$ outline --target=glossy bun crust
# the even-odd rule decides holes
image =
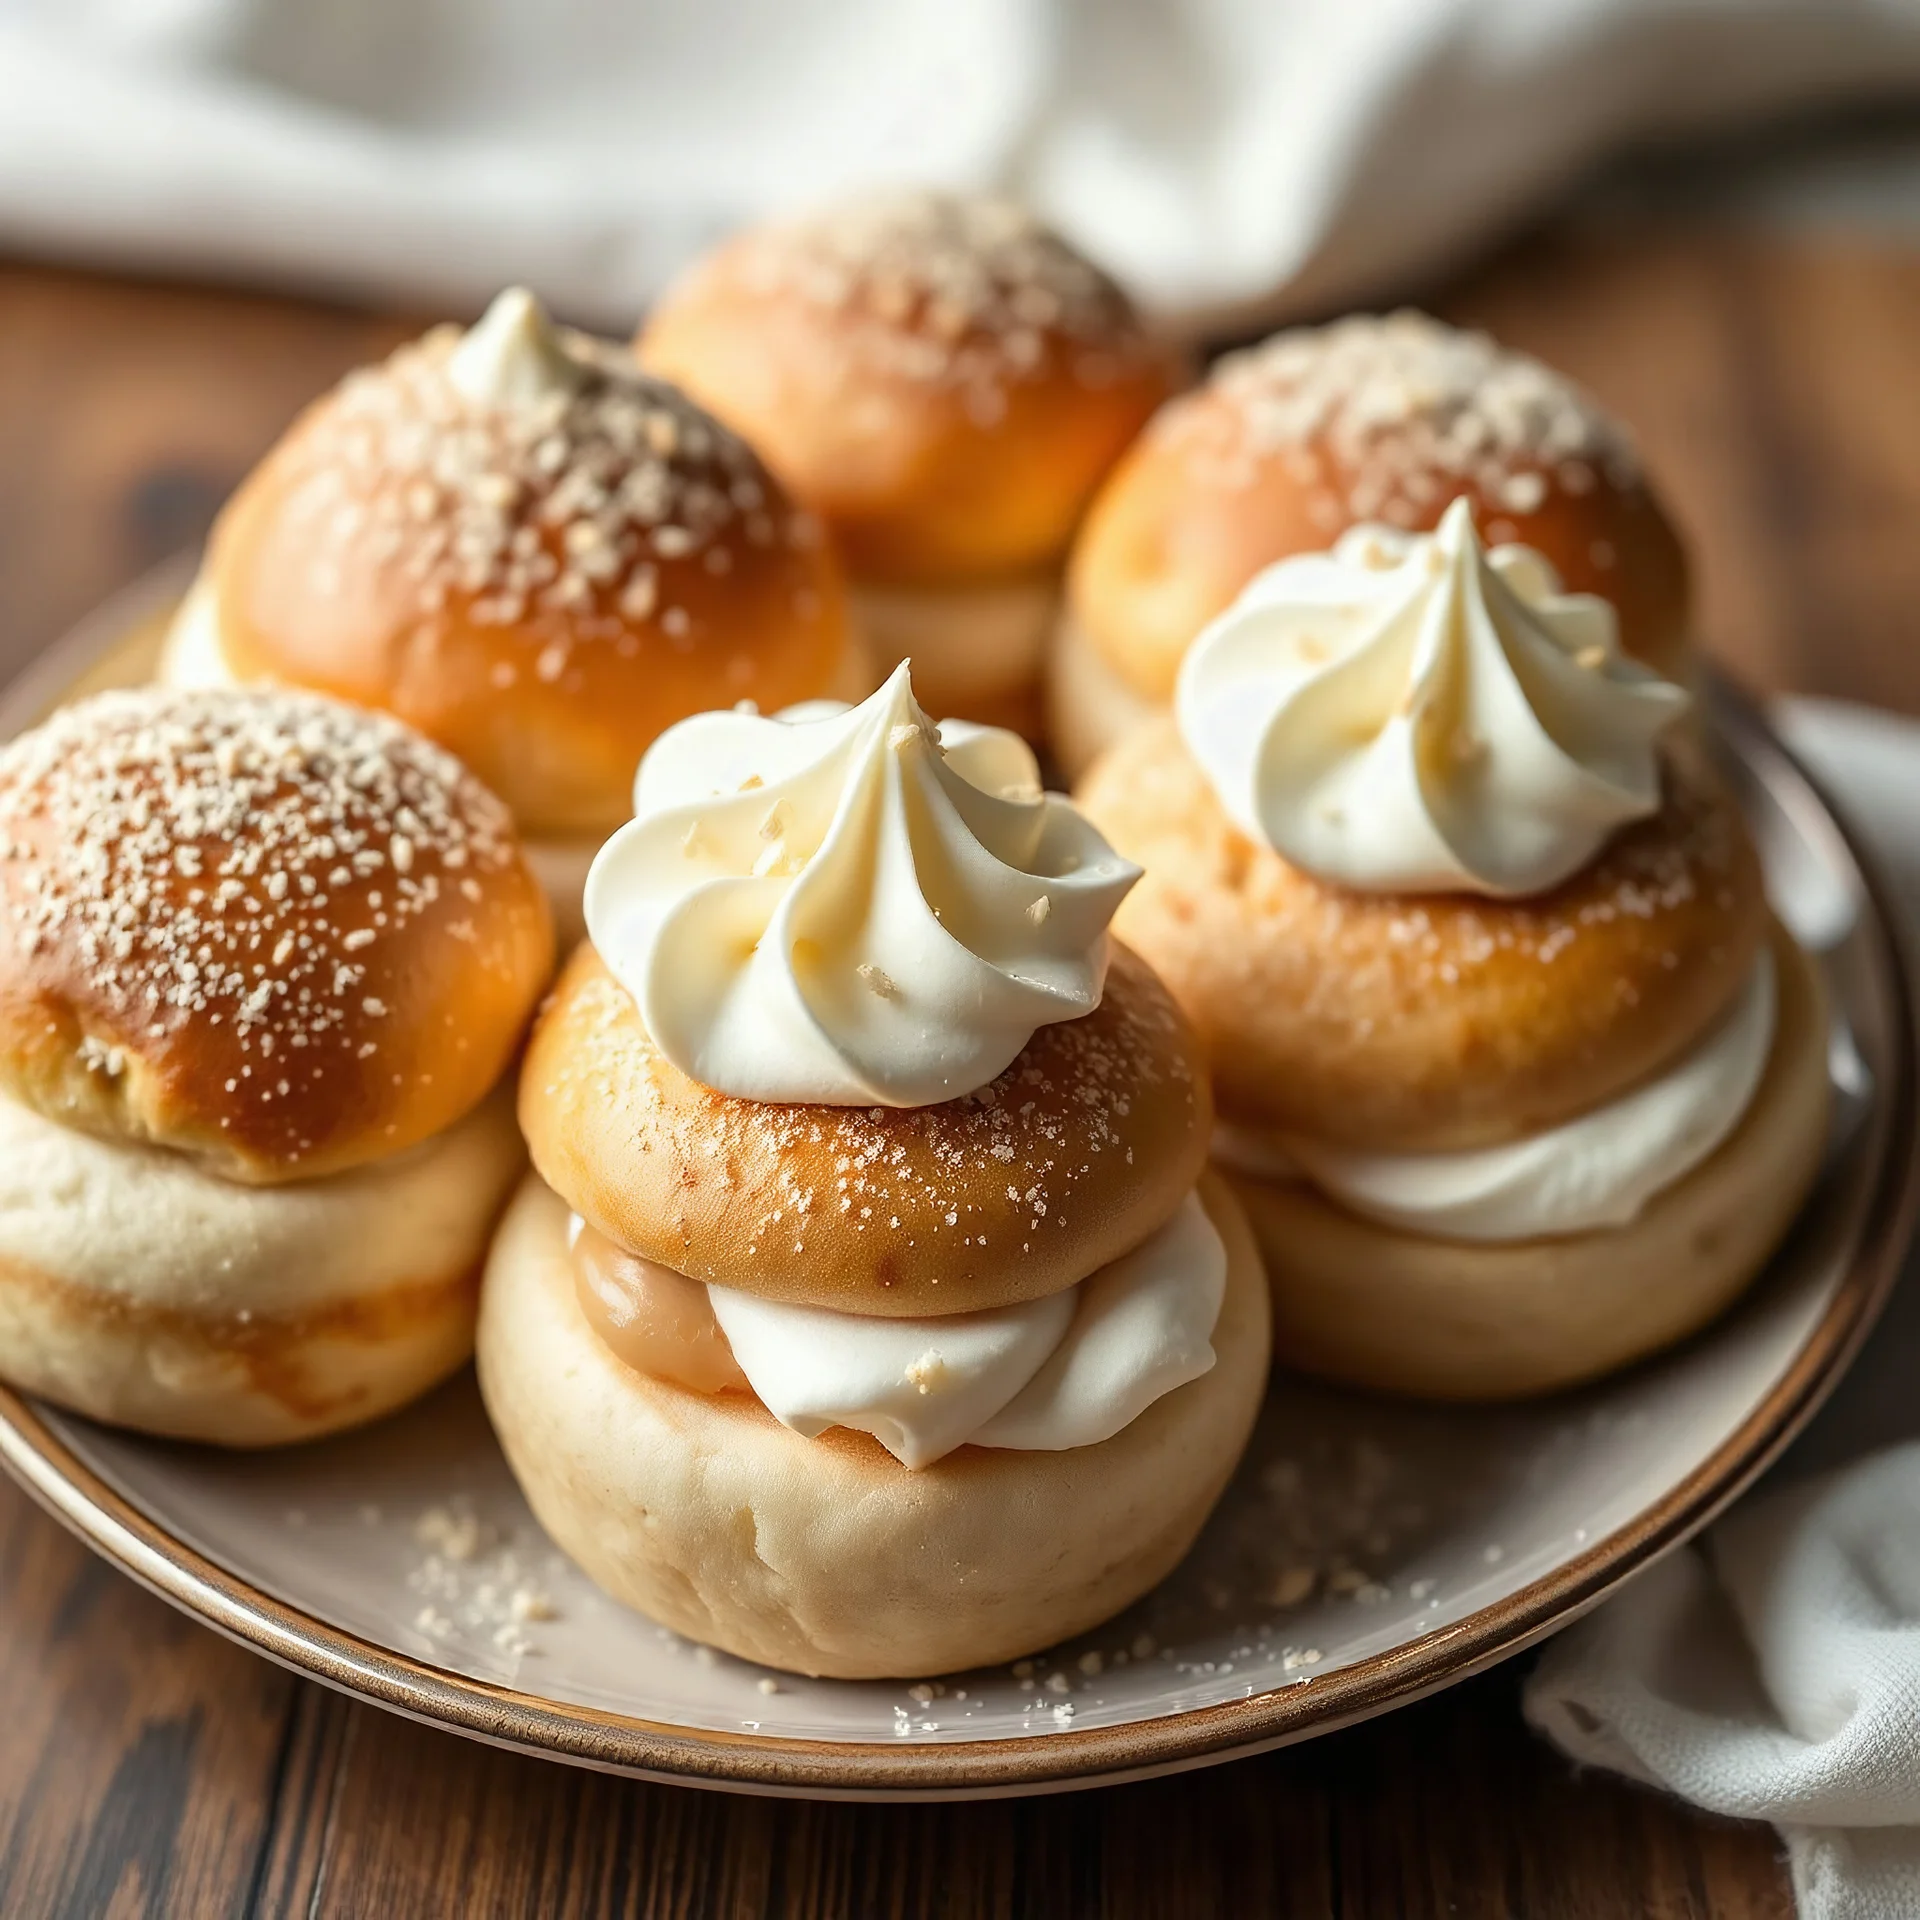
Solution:
[[[1497,901],[1470,895],[1389,896],[1352,892],[1318,881],[1247,838],[1228,818],[1169,719],[1134,732],[1096,763],[1077,798],[1115,849],[1147,870],[1116,916],[1115,930],[1156,968],[1190,1016],[1210,1053],[1221,1115],[1239,1124],[1383,1150],[1451,1150],[1508,1140],[1562,1122],[1623,1092],[1681,1053],[1733,1002],[1763,941],[1768,914],[1758,862],[1734,804],[1691,741],[1675,740],[1666,761],[1663,811],[1626,829],[1596,861],[1553,892],[1527,901]]]
[[[476,1357],[483,1396],[509,1462],[543,1528],[613,1597],[694,1640],[796,1672],[852,1678],[925,1676],[1018,1658],[1099,1624],[1155,1585],[1183,1558],[1242,1455],[1264,1394],[1269,1360],[1268,1307],[1257,1253],[1233,1197],[1211,1176],[1199,1190],[1228,1253],[1213,1369],[1158,1399],[1122,1430],[1099,1444],[1049,1452],[963,1447],[921,1470],[907,1471],[866,1434],[841,1429],[802,1439],[746,1393],[698,1394],[639,1373],[618,1360],[582,1315],[567,1253],[565,1204],[532,1180],[513,1203],[489,1256]]]
[[[1520,542],[1545,554],[1569,590],[1601,594],[1616,606],[1624,648],[1670,677],[1684,677],[1690,614],[1686,556],[1622,429],[1570,383],[1530,358],[1412,312],[1285,332],[1221,361],[1205,384],[1166,405],[1096,498],[1075,548],[1068,581],[1071,611],[1085,641],[1139,695],[1168,703],[1180,661],[1195,635],[1265,566],[1296,553],[1327,550],[1348,527],[1368,521],[1429,531],[1455,497],[1471,497],[1482,538],[1493,544]]]
[[[997,201],[910,192],[739,235],[700,264],[661,300],[639,342],[643,361],[728,419],[830,524],[854,574],[871,579],[926,585],[1021,573],[1054,561],[1064,549],[1097,483],[1174,384],[1178,361],[1146,332],[1126,297],[1093,266],[1019,208]]]
[[[655,1051],[633,1002],[589,945],[567,965],[536,1027],[522,1075],[519,1116],[538,1172],[579,1214],[620,1245],[690,1276],[772,1298],[874,1316],[944,1314],[1014,1304],[1060,1291],[1138,1244],[1172,1215],[1206,1161],[1212,1116],[1203,1063],[1191,1029],[1146,965],[1116,945],[1101,1007],[1086,1017],[1040,1028],[1016,1062],[979,1094],[921,1109],[782,1106],[733,1099],[697,1084]]]
[[[849,644],[843,587],[814,517],[798,511],[748,447],[666,383],[643,376],[624,353],[574,340],[587,372],[580,390],[531,402],[477,404],[448,375],[459,331],[444,327],[356,374],[307,410],[231,499],[214,530],[205,568],[226,663],[236,678],[298,684],[391,712],[454,751],[536,832],[609,831],[628,815],[634,768],[650,739],[686,715],[750,697],[767,711],[827,692]]]
[[[478,1102],[508,1062],[553,959],[549,913],[502,804],[446,753],[389,719],[307,694],[227,690],[192,693],[150,689],[95,695],[0,751],[0,1090],[54,1120],[98,1135],[177,1148],[231,1179],[266,1182],[315,1177],[398,1153],[446,1127]]]

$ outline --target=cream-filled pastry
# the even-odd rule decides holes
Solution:
[[[1193,1031],[1150,970],[1106,931],[1135,876],[1063,798],[1042,792],[1032,752],[1010,732],[927,718],[902,667],[861,706],[701,715],[666,733],[641,764],[633,819],[604,848],[587,887],[589,932],[539,1018],[522,1076],[520,1113],[537,1170],[503,1223],[484,1282],[480,1383],[510,1463],[547,1531],[610,1593],[688,1635],[783,1668],[851,1677],[929,1673],[1017,1656],[1092,1625],[1132,1601],[1182,1557],[1242,1451],[1264,1387],[1270,1311],[1250,1233],[1225,1184],[1205,1169],[1213,1109]]]
[[[1103,475],[1172,386],[1179,366],[1109,279],[1021,208],[999,201],[919,191],[888,194],[736,236],[666,293],[641,335],[641,357],[743,432],[831,527],[849,566],[858,625],[881,668],[912,658],[917,690],[929,710],[1035,729],[1041,655],[1058,615],[1060,566],[1081,513]]]
[[[1147,873],[1115,927],[1161,971],[1208,1045],[1219,1112],[1215,1154],[1248,1207],[1275,1292],[1276,1350],[1293,1364],[1389,1389],[1465,1399],[1536,1392],[1596,1374],[1684,1336],[1724,1306],[1765,1262],[1813,1182],[1827,1134],[1826,1018],[1818,968],[1769,917],[1757,861],[1737,812],[1683,716],[1687,694],[1621,653],[1609,602],[1567,591],[1538,552],[1483,546],[1464,500],[1427,536],[1370,528],[1267,569],[1194,645],[1181,670],[1174,716],[1134,733],[1096,762],[1080,794],[1090,819]]]
[[[580,930],[580,888],[599,842],[623,820],[639,755],[664,728],[694,712],[744,699],[772,708],[820,695],[858,697],[870,687],[829,543],[742,440],[664,381],[642,374],[625,351],[553,325],[530,293],[512,289],[468,331],[443,326],[350,377],[306,411],[226,505],[168,640],[162,677],[183,685],[265,682],[311,688],[390,712],[454,751],[512,807],[566,936]]]
[[[1569,381],[1533,359],[1411,311],[1289,330],[1220,361],[1205,384],[1165,404],[1090,507],[1069,566],[1067,608],[1048,664],[1047,719],[1056,753],[1075,776],[1124,732],[1167,711],[1186,649],[1261,570],[1282,559],[1319,553],[1355,527],[1429,532],[1452,502],[1466,499],[1487,542],[1534,550],[1575,593],[1602,595],[1614,605],[1625,652],[1675,679],[1685,679],[1690,618],[1686,556],[1622,426]]]
[[[148,689],[95,696],[0,750],[0,1376],[114,1424],[239,1446],[292,1441],[377,1417],[452,1372],[470,1351],[480,1265],[493,1224],[525,1164],[510,1099],[494,1090],[553,962],[550,915],[503,806],[448,754],[387,717],[293,691]]]

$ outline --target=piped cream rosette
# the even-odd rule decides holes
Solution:
[[[664,734],[640,767],[633,819],[603,849],[586,888],[590,941],[564,973],[529,1048],[520,1106],[538,1172],[501,1234],[484,1291],[480,1378],[511,1463],[553,1537],[611,1592],[686,1633],[752,1657],[821,1674],[906,1674],[1011,1657],[1092,1624],[1135,1598],[1182,1555],[1244,1446],[1265,1376],[1267,1309],[1248,1230],[1222,1184],[1203,1174],[1212,1110],[1195,1037],[1158,980],[1106,930],[1136,876],[1065,799],[1043,793],[1032,752],[1011,733],[926,718],[903,666],[863,705],[701,715]]]
[[[1257,577],[1230,611],[1205,632],[1183,665],[1175,703],[1181,729],[1237,825],[1307,871],[1366,892],[1466,891],[1502,897],[1543,893],[1586,865],[1619,827],[1659,810],[1658,738],[1689,703],[1687,693],[1621,653],[1611,605],[1595,595],[1565,595],[1545,558],[1521,546],[1482,548],[1466,500],[1449,508],[1431,537],[1362,527],[1329,552],[1284,560]]]
[[[1196,643],[1180,673],[1175,722],[1120,746],[1088,778],[1089,817],[1150,874],[1116,925],[1165,975],[1215,1053],[1218,1155],[1247,1201],[1275,1289],[1280,1350],[1297,1363],[1374,1385],[1458,1398],[1531,1392],[1605,1370],[1688,1332],[1734,1296],[1764,1261],[1813,1179],[1825,1132],[1824,1011],[1818,973],[1767,914],[1757,864],[1737,814],[1694,739],[1671,730],[1689,697],[1622,654],[1607,601],[1564,593],[1540,554],[1483,544],[1463,501],[1427,536],[1370,527],[1268,569]]]

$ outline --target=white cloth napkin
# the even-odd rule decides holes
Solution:
[[[1764,1487],[1693,1547],[1666,1558],[1549,1645],[1525,1688],[1528,1718],[1573,1757],[1667,1789],[1718,1813],[1773,1821],[1786,1841],[1802,1920],[1911,1920],[1920,1913],[1920,1411],[1914,1390],[1914,1355],[1920,1351],[1920,1260],[1911,1258],[1901,1287],[1852,1376]],[[1835,702],[1788,702],[1780,714],[1788,736],[1869,838],[1916,926],[1920,928],[1920,725]]]
[[[741,219],[874,180],[1000,186],[1030,199],[1172,320],[1197,326],[1378,297],[1519,219],[1610,150],[1789,109],[1920,89],[1920,0],[1006,0],[458,0],[0,0],[0,243],[93,259],[288,281],[473,307],[507,280],[528,280],[573,316],[622,329],[688,253]]]

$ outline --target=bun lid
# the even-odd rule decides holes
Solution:
[[[1098,480],[1175,383],[1180,364],[1114,281],[1024,208],[1002,199],[912,190],[875,195],[736,235],[697,266],[659,302],[640,339],[641,358],[728,418],[828,520],[856,573],[911,584],[1007,573],[1051,562],[1063,550]]]
[[[518,1089],[520,1123],[539,1176],[594,1228],[630,1251],[692,1277],[772,1300],[890,1318],[1002,1308],[1062,1291],[1144,1242],[1190,1195],[1208,1154],[1213,1115],[1205,1056],[1169,992],[1141,959],[1115,944],[1101,1005],[1082,1018],[1044,1025],[996,1082],[961,1098],[919,1107],[776,1104],[717,1094],[674,1067],[657,1049],[639,1009],[588,942],[568,960],[534,1027]]]
[[[667,382],[642,373],[625,351],[551,325],[529,294],[510,289],[473,330],[442,327],[351,376],[307,411],[237,492],[215,528],[206,569],[224,659],[236,679],[293,683],[387,710],[454,750],[538,832],[606,831],[624,818],[634,770],[647,742],[686,714],[749,698],[770,709],[826,692],[844,660],[848,633],[839,572],[814,516],[797,506],[746,443]]]
[[[322,1175],[400,1152],[460,1119],[499,1077],[551,966],[553,941],[543,894],[523,860],[506,807],[445,752],[386,717],[299,692],[140,690],[95,695],[0,749],[0,1091],[56,1121],[111,1138],[178,1149],[237,1181],[272,1182]]]
[[[1625,650],[1670,677],[1684,677],[1690,610],[1686,556],[1624,427],[1573,382],[1531,357],[1412,310],[1288,330],[1219,362],[1204,385],[1166,404],[1102,489],[1075,548],[1069,581],[1074,614],[1092,646],[1141,695],[1166,702],[1188,643],[1269,563],[1329,548],[1351,527],[1374,523],[1409,532],[1431,532],[1454,500],[1467,499],[1485,543],[1524,545],[1544,554],[1569,592],[1600,594],[1615,607]]]

